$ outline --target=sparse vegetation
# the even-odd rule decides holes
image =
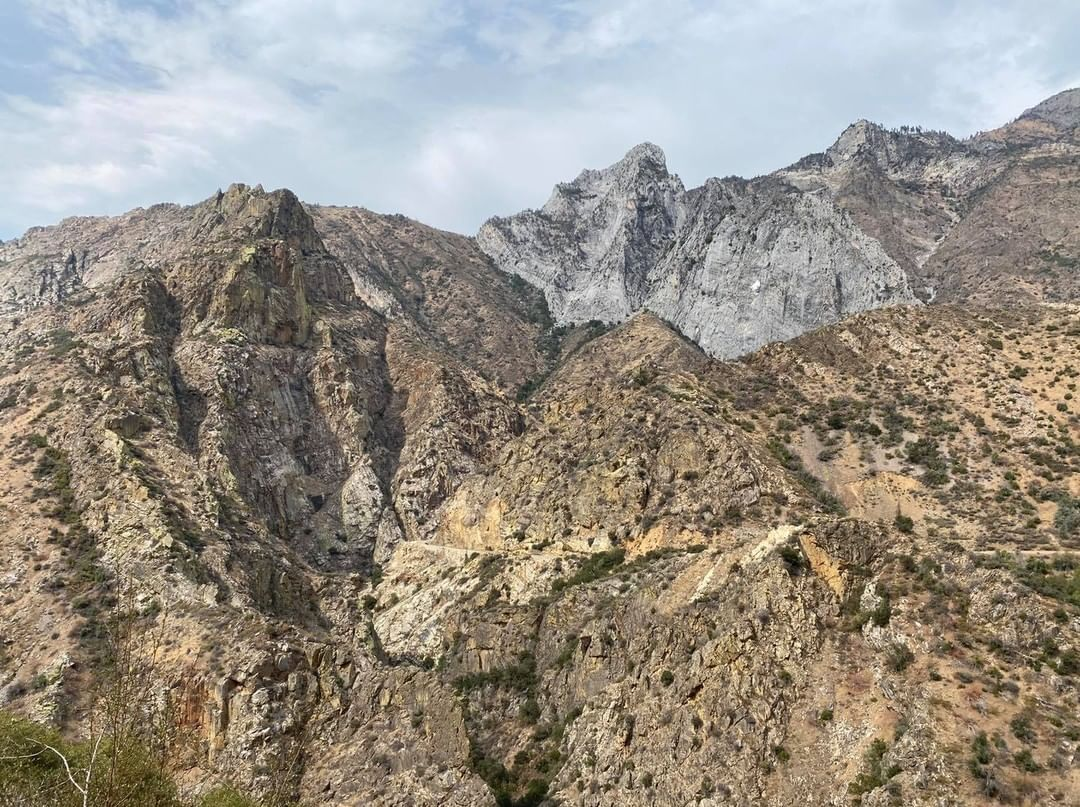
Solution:
[[[878,738],[873,741],[863,757],[863,766],[857,777],[848,786],[849,793],[858,797],[860,804],[862,796],[885,785],[902,770],[897,765],[887,765],[884,760],[889,748],[888,744],[885,740]]]
[[[844,513],[844,508],[841,502],[833,495],[827,491],[821,481],[807,470],[800,459],[777,437],[771,437],[767,444],[770,451],[788,471],[790,471],[826,510],[836,513]]]
[[[887,652],[888,666],[895,672],[902,672],[914,661],[915,657],[911,650],[905,645],[898,642],[894,642],[890,646]]]
[[[568,578],[559,578],[552,583],[552,593],[558,593],[572,586],[589,584],[606,576],[623,563],[625,556],[625,551],[620,548],[595,553],[589,556],[572,576]]]

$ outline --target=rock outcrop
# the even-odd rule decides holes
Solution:
[[[476,239],[502,270],[520,275],[544,290],[557,322],[621,321],[640,309],[649,310],[678,326],[712,355],[730,358],[771,341],[788,338],[860,310],[914,301],[903,272],[875,240],[860,232],[847,215],[826,199],[803,194],[779,181],[712,180],[687,193],[678,178],[668,173],[662,151],[648,143],[631,150],[624,159],[604,171],[584,171],[574,182],[558,186],[542,209],[486,222]]]

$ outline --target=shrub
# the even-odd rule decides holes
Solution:
[[[1010,728],[1013,734],[1021,741],[1031,743],[1035,741],[1036,737],[1035,733],[1031,726],[1029,718],[1025,715],[1019,715],[1010,722]]]
[[[531,694],[535,691],[537,682],[535,657],[529,652],[520,653],[518,663],[486,672],[480,672],[463,675],[454,680],[453,684],[459,691],[464,693],[490,686],[512,689]]]
[[[783,545],[777,549],[777,553],[783,561],[789,573],[794,576],[798,574],[804,568],[805,560],[802,552],[798,547],[790,545]]]
[[[894,765],[886,767],[882,761],[888,750],[888,745],[885,740],[878,738],[873,741],[870,747],[864,755],[862,769],[854,781],[849,783],[848,790],[852,795],[861,796],[884,785],[901,771],[901,767]]]
[[[926,469],[923,478],[924,483],[932,487],[938,487],[948,482],[948,474],[946,460],[940,449],[936,440],[932,438],[921,438],[906,445],[906,454],[909,461],[915,464],[921,465]]]
[[[1014,755],[1014,762],[1020,770],[1030,773],[1038,772],[1041,768],[1034,759],[1029,749],[1024,749]]]
[[[903,644],[895,641],[890,647],[887,653],[888,664],[891,669],[896,672],[903,672],[914,660],[914,654]]]
[[[1061,495],[1058,499],[1054,522],[1055,529],[1061,538],[1067,538],[1080,533],[1080,499],[1066,495]]]
[[[883,590],[880,595],[880,599],[871,614],[870,618],[874,626],[883,627],[889,623],[891,618],[891,598],[888,590]]]
[[[991,762],[993,754],[988,738],[984,730],[973,739],[972,746],[974,762],[980,765],[986,765]]]
[[[523,703],[520,708],[519,713],[522,719],[528,724],[533,725],[538,722],[541,712],[539,704],[535,697],[529,696]]]
[[[6,714],[0,714],[0,756],[5,760],[0,767],[0,798],[9,798],[13,804],[40,804],[42,793],[51,794],[49,804],[58,807],[75,807],[84,803],[82,797],[71,784],[65,771],[64,760],[70,765],[77,781],[81,781],[91,757],[91,744],[84,742],[68,742],[54,731]],[[157,807],[184,807],[172,780],[154,757],[137,742],[115,745],[107,736],[99,748],[94,769],[109,767],[110,775],[96,788],[91,787],[88,803],[92,807],[150,805]]]
[[[553,593],[557,593],[571,586],[590,583],[607,575],[614,569],[623,563],[625,556],[625,551],[619,548],[596,553],[588,557],[570,579],[559,578],[553,581],[551,589]]]

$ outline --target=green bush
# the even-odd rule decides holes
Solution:
[[[885,740],[878,738],[873,741],[863,758],[863,767],[856,779],[849,784],[848,790],[852,795],[861,796],[884,785],[901,771],[899,766],[884,766],[883,759],[888,749],[888,744]]]
[[[0,757],[5,758],[0,768],[0,803],[65,807],[82,805],[82,796],[69,781],[61,755],[67,760],[77,782],[84,782],[84,771],[91,758],[90,743],[66,741],[54,731],[6,714],[0,714]],[[147,752],[135,742],[116,748],[107,737],[100,745],[94,770],[100,775],[91,778],[88,803],[95,807],[183,807],[169,774]]]
[[[1015,737],[1024,742],[1031,743],[1035,741],[1036,737],[1035,733],[1030,723],[1030,719],[1025,715],[1019,715],[1010,722],[1010,728]]]
[[[622,564],[625,558],[625,551],[619,548],[591,554],[570,578],[561,578],[554,580],[551,587],[552,593],[558,593],[571,586],[590,583],[607,575],[614,569]]]
[[[891,616],[891,598],[888,590],[882,590],[879,601],[870,615],[870,619],[875,626],[882,627],[886,626],[890,622]]]
[[[946,459],[942,453],[936,440],[932,438],[921,438],[913,442],[909,442],[905,447],[907,458],[912,463],[921,465],[926,469],[923,478],[924,483],[932,487],[940,487],[949,481]]]
[[[973,756],[975,762],[980,765],[984,765],[989,764],[993,756],[989,741],[985,732],[980,732],[973,740],[972,744]]]
[[[535,657],[529,652],[520,653],[518,663],[486,672],[480,672],[463,675],[454,680],[453,684],[458,691],[465,693],[491,686],[516,690],[529,694],[535,692],[537,681]]]
[[[777,553],[781,558],[785,564],[789,573],[793,576],[799,574],[805,565],[805,560],[802,552],[798,547],[790,545],[784,545],[778,548]]]
[[[519,713],[523,721],[531,725],[535,725],[538,721],[541,714],[541,709],[535,697],[530,696],[524,701],[519,710]]]
[[[1031,773],[1038,772],[1041,768],[1034,759],[1030,750],[1024,749],[1014,755],[1014,762],[1019,769],[1025,772]]]
[[[887,655],[889,667],[896,672],[903,672],[914,660],[914,654],[904,644],[895,641],[889,648]]]
[[[1062,539],[1080,535],[1080,499],[1066,495],[1060,495],[1057,501],[1057,508],[1054,519],[1054,528]]]
[[[71,783],[63,763],[66,758],[74,779],[81,785],[85,783],[85,770],[91,759],[94,745],[90,742],[66,740],[56,731],[0,711],[0,805],[19,805],[23,807],[82,807],[84,797]],[[90,781],[87,803],[91,807],[260,807],[261,802],[244,795],[229,785],[220,786],[194,801],[181,798],[171,775],[159,759],[152,755],[133,734],[130,740],[118,746],[107,736],[103,737],[98,749]],[[286,807],[285,803],[275,800],[274,807]]]

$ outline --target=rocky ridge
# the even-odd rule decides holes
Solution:
[[[915,302],[902,271],[876,241],[861,234],[845,213],[826,200],[798,193],[781,183],[749,183],[739,180],[711,180],[703,187],[687,193],[678,178],[668,175],[662,151],[648,144],[631,150],[622,161],[604,171],[585,171],[575,182],[558,186],[542,210],[487,222],[476,240],[502,270],[518,274],[544,290],[557,322],[581,322],[593,319],[617,322],[644,307],[676,325],[714,356],[737,356],[769,341],[788,338],[851,313],[884,305]]]
[[[1076,228],[1077,100],[1080,90],[1069,90],[1045,101],[1005,127],[964,140],[910,126],[891,131],[865,120],[850,125],[830,148],[771,175],[752,180],[712,179],[690,192],[666,169],[663,152],[649,143],[633,148],[619,163],[600,171],[584,171],[574,182],[558,185],[543,208],[487,221],[478,232],[477,242],[502,270],[518,274],[544,290],[557,322],[619,321],[644,308],[675,324],[714,356],[732,357],[871,308],[924,301],[991,303],[1003,290],[1027,301],[1076,299]]]

